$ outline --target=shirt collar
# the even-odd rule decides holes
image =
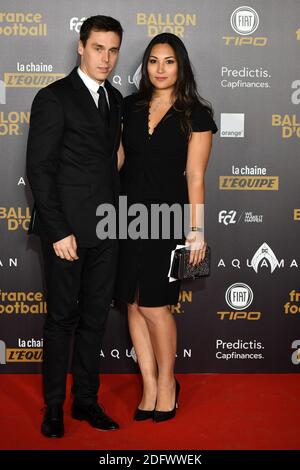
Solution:
[[[97,82],[91,78],[90,78],[79,66],[77,70],[80,77],[83,81],[87,88],[93,92],[96,93],[97,93],[100,85],[104,87],[105,83],[103,81],[101,85]]]

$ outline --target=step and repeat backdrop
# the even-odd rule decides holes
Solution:
[[[219,131],[214,138],[213,149],[206,176],[206,238],[212,249],[211,277],[183,284],[179,303],[171,307],[178,324],[177,372],[213,373],[270,372],[297,373],[300,369],[300,284],[299,280],[300,174],[299,140],[300,136],[300,4],[299,0],[257,0],[244,4],[235,0],[103,0],[99,1],[61,0],[57,2],[34,0],[1,0],[0,7],[0,361],[0,373],[28,373],[41,371],[43,322],[47,312],[39,240],[26,234],[33,201],[25,173],[25,158],[31,103],[40,88],[65,76],[78,62],[76,49],[81,22],[88,16],[102,14],[113,16],[120,20],[125,31],[119,62],[110,80],[124,96],[136,91],[142,54],[146,45],[154,35],[166,31],[178,35],[185,43],[194,67],[200,94],[212,103]],[[114,305],[111,310],[103,347],[99,354],[102,372],[135,372],[137,368],[135,354],[129,338],[125,307]]]

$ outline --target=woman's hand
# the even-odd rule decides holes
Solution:
[[[191,250],[190,253],[189,263],[193,265],[193,266],[199,263],[204,259],[206,250],[207,244],[204,240],[204,236],[203,232],[191,231],[190,231],[186,239],[185,245],[186,245],[189,250]]]
[[[118,171],[120,171],[124,163],[125,159],[125,155],[123,146],[121,140],[118,151],[117,152],[117,156],[118,164],[117,162],[118,167]]]

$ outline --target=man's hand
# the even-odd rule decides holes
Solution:
[[[65,259],[69,261],[73,261],[79,259],[77,255],[77,246],[76,239],[74,235],[69,235],[69,236],[62,239],[57,242],[53,243],[53,247],[56,254],[56,255],[62,259]]]

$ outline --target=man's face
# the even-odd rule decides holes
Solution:
[[[120,43],[120,39],[117,33],[110,31],[91,31],[90,35],[85,46],[79,40],[78,52],[81,58],[80,68],[91,78],[100,84],[109,76],[117,61],[119,53]]]

